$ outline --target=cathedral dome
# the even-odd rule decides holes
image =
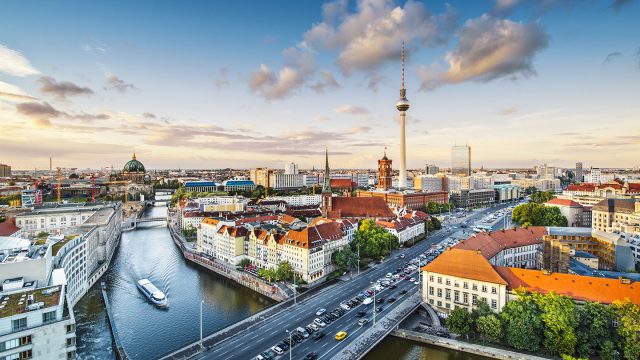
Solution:
[[[145,172],[145,168],[143,164],[137,160],[136,159],[135,152],[132,157],[132,160],[128,161],[125,165],[123,171],[128,172]]]

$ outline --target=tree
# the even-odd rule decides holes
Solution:
[[[576,331],[578,338],[578,344],[576,350],[577,354],[584,357],[589,357],[597,351],[601,351],[604,347],[606,341],[613,338],[614,332],[611,325],[615,319],[613,309],[601,303],[586,302],[585,304],[576,308],[576,316],[578,323]]]
[[[502,340],[503,334],[502,324],[496,315],[492,314],[488,315],[480,316],[476,321],[476,329],[483,339],[487,339],[488,341],[496,343]]]
[[[264,198],[265,194],[265,188],[261,185],[257,185],[251,194],[251,198],[256,199],[260,198]]]
[[[546,294],[535,294],[534,299],[541,312],[540,317],[544,325],[544,345],[546,349],[552,353],[560,355],[574,355],[578,339],[576,333],[577,322],[575,304],[571,298],[551,292]]]
[[[602,360],[620,360],[620,354],[619,352],[616,348],[614,343],[610,340],[605,340],[607,341],[604,341],[601,349],[599,354]]]
[[[286,280],[288,281],[293,280],[294,272],[292,265],[287,261],[283,261],[278,264],[278,266],[276,272],[276,278],[279,280]]]
[[[244,268],[248,266],[252,265],[252,261],[249,259],[245,258],[241,260],[238,265],[239,267]]]
[[[355,265],[356,265],[358,261],[357,255],[348,245],[342,249],[338,251],[332,252],[332,261],[339,269],[342,272],[349,270]]]
[[[516,222],[523,226],[557,226],[566,227],[568,223],[566,218],[562,214],[559,208],[554,206],[546,206],[542,204],[532,203],[528,203],[526,204],[522,204],[515,207],[512,214],[512,219]]]
[[[532,351],[538,351],[542,340],[543,332],[543,327],[538,308],[531,295],[525,292],[517,291],[518,299],[507,302],[500,314],[500,318],[504,325],[504,335],[507,342],[511,347],[521,350]]]
[[[266,279],[267,279],[267,281],[271,282],[277,278],[276,270],[271,268],[266,268],[268,269],[259,269],[258,272],[258,276],[260,276]]]
[[[493,314],[493,312],[487,303],[487,302],[481,299],[478,299],[478,300],[475,307],[471,312],[471,316],[473,323],[474,327],[476,327],[476,322],[479,317],[491,315]]]
[[[630,360],[637,360],[640,356],[640,305],[634,304],[628,298],[624,301],[614,302],[613,307],[618,319],[618,333],[621,337],[622,351],[625,359]]]
[[[537,191],[532,194],[531,195],[531,201],[538,204],[542,204],[547,202],[556,197],[551,192],[547,191],[543,192],[541,191]]]
[[[455,309],[451,311],[445,321],[446,327],[452,332],[460,335],[464,335],[468,337],[468,335],[472,330],[472,323],[471,314],[464,308],[455,308]]]
[[[190,225],[190,226],[185,229],[182,230],[182,233],[185,238],[191,238],[197,235],[197,228]]]
[[[352,244],[354,248],[359,245],[361,256],[366,257],[380,257],[388,255],[390,251],[399,247],[399,241],[397,237],[376,224],[374,220],[368,219],[362,222],[358,230],[354,234],[354,240]]]

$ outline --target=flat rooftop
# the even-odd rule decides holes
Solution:
[[[61,286],[52,286],[54,287],[39,288],[39,289],[10,294],[11,295],[0,295],[0,318],[2,318],[17,315],[29,312],[26,308],[29,295],[33,295],[34,303],[43,302],[44,304],[43,308],[46,308],[56,306],[60,303],[61,291]],[[50,289],[57,289],[59,290],[47,295],[42,292]]]

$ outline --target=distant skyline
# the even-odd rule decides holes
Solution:
[[[0,161],[17,169],[48,168],[51,155],[55,166],[85,168],[122,167],[134,151],[147,168],[245,168],[264,166],[281,168],[290,160],[304,168],[323,167],[324,149],[328,145],[332,168],[374,168],[385,147],[396,168],[399,162],[399,126],[395,107],[400,87],[400,48],[403,40],[409,50],[406,86],[411,108],[407,114],[407,168],[417,169],[430,162],[444,168],[451,166],[451,145],[470,144],[472,167],[530,167],[543,163],[572,168],[578,160],[586,167],[635,167],[640,165],[640,22],[639,1],[621,0],[579,2],[566,0],[424,1],[363,0],[357,1],[282,1],[274,2],[177,2],[154,1],[89,3],[32,1],[1,2],[0,45]]]

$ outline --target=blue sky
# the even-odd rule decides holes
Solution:
[[[338,1],[170,2],[146,1],[93,3],[30,1],[7,1],[0,3],[0,110],[2,154],[0,160],[17,168],[47,167],[50,155],[58,166],[95,168],[124,163],[133,150],[149,168],[281,167],[285,161],[299,162],[302,167],[322,166],[324,146],[329,146],[334,167],[373,168],[386,145],[391,159],[397,158],[399,129],[395,107],[400,83],[400,47],[405,40],[408,52],[407,89],[411,106],[407,131],[409,168],[421,168],[426,162],[450,167],[450,147],[455,143],[470,143],[474,167],[532,166],[544,162],[566,167],[578,161],[595,166],[637,167],[640,150],[640,30],[638,1],[501,0],[435,2],[378,0]]]

